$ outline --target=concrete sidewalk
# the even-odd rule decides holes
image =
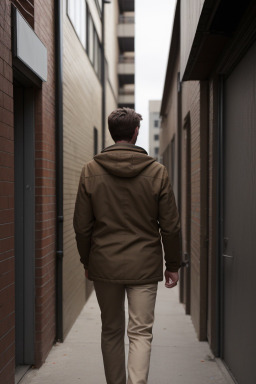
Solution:
[[[198,342],[190,317],[185,315],[183,307],[178,301],[178,287],[170,290],[165,288],[163,283],[160,283],[158,293],[156,309],[155,323],[153,331],[154,337],[152,348],[151,364],[148,384],[233,384],[233,382],[220,362],[214,359],[207,342]],[[89,300],[71,330],[64,343],[55,345],[52,349],[44,365],[39,370],[31,369],[24,377],[20,383],[25,384],[82,384],[104,384],[105,380],[100,345],[100,332],[101,328],[100,313],[94,291]],[[129,342],[126,340],[127,348]]]

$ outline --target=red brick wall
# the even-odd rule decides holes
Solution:
[[[0,382],[7,384],[14,382],[15,352],[15,319],[14,315],[15,305],[14,297],[15,293],[14,278],[14,174],[14,137],[13,114],[13,97],[12,74],[11,37],[11,8],[9,0],[1,0],[0,3],[0,311],[1,315],[0,320]]]
[[[35,26],[35,32],[47,48],[48,56],[48,81],[42,85],[42,89],[35,89],[35,154],[36,184],[35,188],[36,214],[36,242],[35,246],[36,270],[36,307],[35,364],[38,368],[44,361],[55,339],[55,236],[56,210],[55,181],[55,95],[54,32],[54,0],[37,0],[34,7],[34,1],[13,1],[30,24]],[[14,240],[14,137],[13,114],[13,84],[11,42],[11,2],[7,0],[0,0],[0,7],[0,311],[1,315],[0,322],[0,383],[13,384],[15,372],[15,296],[14,273],[15,269]]]
[[[191,299],[190,309],[193,322],[197,332],[199,335],[200,313],[199,307],[200,287],[200,82],[190,82],[183,85],[182,93],[183,97],[182,104],[182,117],[184,118],[190,110],[191,132],[191,255],[190,253],[191,261],[191,286],[190,301]],[[186,234],[185,222],[186,224],[186,219],[183,215],[183,234]],[[185,194],[185,184],[182,184],[182,194]]]
[[[191,276],[190,309],[191,317],[199,339],[206,340],[206,295],[207,291],[206,287],[207,265],[207,245],[206,241],[207,227],[206,223],[207,207],[206,194],[207,196],[207,177],[206,173],[207,169],[207,152],[205,152],[205,146],[207,146],[207,132],[202,130],[207,130],[207,106],[202,104],[207,97],[205,97],[205,85],[195,81],[182,83],[182,121],[190,111],[191,131],[191,222],[190,226],[191,240]],[[186,154],[184,152],[185,144],[184,137],[185,133],[183,129],[182,154],[182,183],[181,187],[182,199],[181,219],[183,238],[183,249],[185,248],[186,220],[186,194],[185,163]]]
[[[38,368],[44,362],[51,348],[55,338],[55,259],[56,251],[55,247],[56,233],[55,229],[56,223],[55,168],[55,97],[54,32],[54,0],[36,0],[34,9],[35,31],[38,36],[47,48],[48,60],[48,75],[47,82],[43,83],[42,89],[36,92],[35,152],[36,170],[36,194],[35,198],[36,204],[36,272],[36,357],[35,363]]]

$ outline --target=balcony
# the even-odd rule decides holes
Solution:
[[[118,66],[118,70],[119,84],[121,87],[126,84],[134,84],[135,78],[135,71],[134,56],[122,55],[120,55],[119,60]]]
[[[119,89],[118,103],[119,107],[125,107],[134,108],[135,100],[135,92],[134,85],[131,86],[127,85],[129,86],[125,86]]]
[[[135,8],[135,0],[119,0],[118,3],[119,3],[119,7],[120,13],[129,12],[134,12]]]
[[[119,44],[120,52],[134,52],[134,47],[135,27],[135,23],[134,25],[135,20],[134,15],[120,15],[119,18],[119,22],[117,32],[118,40]]]

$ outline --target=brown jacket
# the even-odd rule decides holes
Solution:
[[[166,267],[169,271],[178,271],[180,264],[180,245],[179,236],[180,228],[179,219],[174,196],[169,180],[166,168],[147,155],[145,150],[135,145],[122,143],[108,147],[83,167],[78,190],[74,215],[74,227],[76,234],[76,239],[81,261],[89,272],[89,278],[93,280],[106,281],[127,284],[146,284],[163,280],[163,260],[161,238],[164,248]]]

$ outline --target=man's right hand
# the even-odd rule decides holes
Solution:
[[[165,272],[165,287],[168,288],[172,288],[177,285],[178,279],[179,281],[179,276],[178,272],[171,272],[167,270]]]

